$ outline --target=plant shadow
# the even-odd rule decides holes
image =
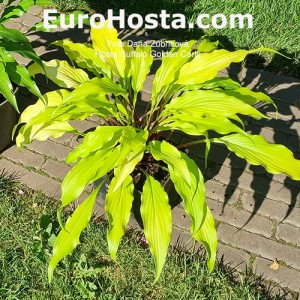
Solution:
[[[300,80],[284,76],[278,77],[268,72],[249,68],[244,68],[238,65],[233,65],[228,68],[228,76],[231,78],[240,82],[242,86],[250,87],[254,92],[263,92],[270,96],[274,101],[278,108],[278,118],[257,120],[248,118],[245,119],[246,131],[255,135],[261,135],[266,138],[269,142],[284,145],[293,151],[295,158],[300,159],[300,142],[299,135],[300,113]],[[297,205],[300,188],[300,183],[282,175],[273,175],[265,171],[263,167],[253,165],[249,166],[244,159],[237,157],[234,153],[230,153],[224,149],[222,151],[213,149],[213,151],[224,154],[219,156],[216,163],[211,155],[209,179],[214,178],[220,171],[222,165],[226,164],[231,170],[229,181],[225,193],[226,197],[223,203],[223,211],[230,198],[238,187],[243,186],[251,187],[252,193],[251,197],[254,201],[253,209],[250,218],[245,222],[244,226],[258,213],[266,198],[278,200],[286,204],[287,210],[281,222],[288,218],[292,211]],[[275,111],[270,113],[270,105],[263,105],[259,102],[256,106],[261,112],[266,113],[271,117],[276,117]],[[280,193],[284,188],[285,192],[281,195],[287,195],[289,199],[280,199]],[[251,178],[251,183],[244,182],[246,178]],[[248,172],[248,176],[242,175]]]

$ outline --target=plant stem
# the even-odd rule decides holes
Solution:
[[[153,163],[153,165],[158,167],[167,172],[169,172],[168,168],[165,167],[160,165],[161,164],[157,164]]]
[[[116,120],[112,118],[107,121],[112,125],[110,126],[120,126],[120,123]]]
[[[184,148],[194,145],[204,143],[206,143],[206,140],[197,140],[199,141],[195,141],[188,143],[182,144],[178,146],[177,145],[177,149]]]
[[[171,130],[165,139],[167,142],[173,134],[174,132],[175,131]]]
[[[151,126],[152,119],[153,117],[154,111],[151,111],[151,114],[150,114],[146,128],[147,129],[151,130],[150,126]]]
[[[142,125],[143,120],[144,120],[149,113],[150,113],[149,108],[151,104],[151,102],[148,102],[145,109],[143,114],[140,116],[138,120],[140,125]],[[147,124],[147,121],[146,122]]]
[[[146,176],[149,174],[145,171],[147,170],[142,169],[144,168],[138,167],[138,171],[139,170]]]

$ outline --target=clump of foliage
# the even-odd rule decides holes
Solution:
[[[165,262],[172,231],[172,218],[168,195],[164,187],[164,174],[168,173],[191,221],[190,231],[194,239],[202,243],[207,251],[209,271],[214,267],[217,245],[217,236],[213,217],[205,201],[205,185],[203,175],[195,162],[181,149],[184,145],[174,145],[168,141],[169,132],[180,131],[198,140],[190,144],[202,143],[206,145],[205,157],[207,161],[211,143],[225,144],[231,151],[255,165],[262,165],[271,173],[285,173],[296,180],[300,180],[300,163],[285,146],[268,143],[262,136],[246,134],[240,115],[256,118],[268,118],[251,105],[261,101],[275,105],[267,95],[249,90],[231,79],[217,77],[217,72],[233,62],[241,62],[247,54],[271,49],[239,50],[232,52],[216,49],[215,45],[206,41],[197,46],[194,40],[187,42],[165,54],[160,67],[156,72],[153,83],[151,102],[143,114],[138,114],[137,101],[153,62],[151,46],[141,45],[135,48],[118,39],[117,31],[106,23],[103,28],[91,28],[92,44],[81,44],[63,40],[53,43],[64,49],[71,62],[56,60],[43,63],[47,76],[61,88],[45,94],[46,105],[40,100],[25,110],[20,119],[21,128],[16,140],[19,147],[34,140],[45,140],[49,137],[58,138],[68,131],[82,135],[85,139],[66,157],[66,162],[75,164],[62,182],[62,209],[70,204],[82,194],[86,186],[100,179],[100,183],[86,200],[80,204],[69,218],[55,241],[52,258],[49,264],[48,275],[50,280],[59,261],[68,254],[78,245],[81,232],[87,225],[91,217],[97,194],[102,184],[110,180],[105,202],[105,208],[109,224],[107,237],[109,251],[114,260],[130,216],[135,189],[141,192],[141,214],[145,235],[155,260],[156,268],[155,281],[159,278]],[[69,120],[81,120],[96,114],[103,123],[87,134],[78,131],[70,124]],[[42,73],[42,67],[37,63],[29,68],[31,74]]]

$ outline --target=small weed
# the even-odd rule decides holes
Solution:
[[[35,234],[33,237],[32,252],[44,263],[46,263],[49,258],[50,258],[51,254],[49,247],[52,248],[54,244],[56,237],[55,231],[56,232],[57,232],[59,225],[57,221],[52,221],[50,215],[42,215],[42,216],[38,222],[37,222],[33,220],[33,226],[35,229]]]

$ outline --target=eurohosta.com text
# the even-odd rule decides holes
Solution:
[[[60,16],[60,27],[64,29],[74,28],[76,23],[77,23],[78,28],[83,28],[84,24],[88,24],[95,28],[102,28],[107,20],[109,27],[113,27],[116,23],[120,29],[127,27],[134,29],[144,28],[147,29],[154,29],[159,26],[164,29],[184,29],[188,28],[191,29],[195,27],[202,29],[207,29],[211,27],[218,29],[222,29],[226,27],[231,29],[238,28],[253,28],[253,16],[250,14],[232,14],[226,17],[223,13],[211,15],[209,14],[199,14],[195,23],[189,22],[186,19],[185,15],[178,13],[170,14],[165,10],[161,10],[160,14],[151,13],[144,16],[136,13],[126,16],[124,9],[120,9],[118,13],[114,13],[112,9],[107,10],[106,18],[103,14],[94,14],[90,16],[86,14],[81,14],[77,15],[71,14],[67,18],[65,14],[58,14],[57,10],[53,9],[46,9],[44,12],[44,27],[48,29],[54,29],[58,27],[58,25],[50,23],[56,20],[58,15]]]

